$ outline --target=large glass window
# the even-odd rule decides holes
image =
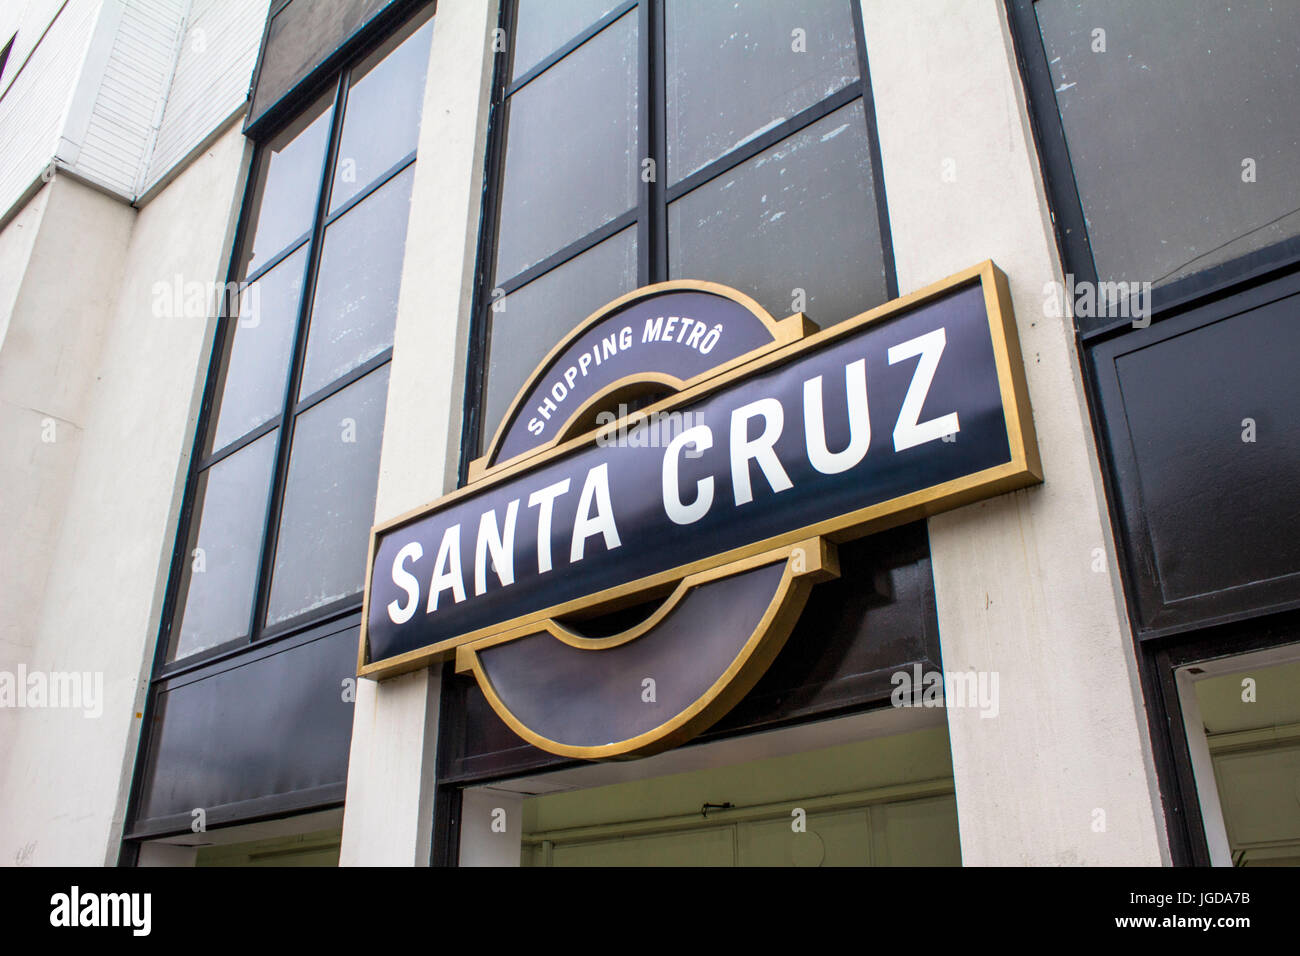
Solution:
[[[245,642],[359,603],[374,503],[397,300],[432,22],[427,12],[338,77],[333,89],[257,150],[236,274],[242,281],[239,299],[220,330],[183,539],[167,642],[169,662],[220,646]]]
[[[1227,4],[1213,0],[1037,0],[1031,13],[1042,43],[1097,277],[1100,281],[1150,282],[1159,287],[1300,235],[1300,122],[1292,99],[1300,84],[1300,5],[1269,0],[1240,0]]]
[[[671,279],[701,279],[725,283],[750,294],[778,318],[800,309],[824,327],[890,299],[894,285],[857,0],[733,0],[722,4],[693,0],[579,1],[518,0],[505,4],[508,46],[497,92],[490,233],[479,329],[484,358],[471,363],[471,389],[482,387],[481,413],[470,433],[486,444],[525,378],[562,335],[600,305],[638,286]]]

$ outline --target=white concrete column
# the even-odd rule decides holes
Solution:
[[[944,669],[988,671],[999,674],[1000,712],[987,720],[975,708],[948,710],[963,859],[966,864],[1158,864],[1168,861],[1164,822],[1098,465],[1069,319],[1045,318],[1044,285],[1062,277],[1004,6],[997,0],[862,0],[863,13],[900,291],[906,293],[991,257],[1009,277],[1046,483],[933,518],[929,528]]]
[[[207,291],[223,281],[251,149],[233,124],[139,211],[59,174],[46,188],[48,198],[0,353],[0,437],[7,454],[0,466],[0,495],[17,494],[14,507],[0,510],[0,669],[82,674],[97,690],[90,708],[3,709],[0,718],[0,852],[0,863],[20,858],[35,865],[111,865],[117,860],[164,591],[216,315],[184,304],[191,288]],[[40,440],[44,416],[58,422],[47,445]],[[21,574],[8,571],[26,562]]]
[[[492,70],[491,32],[497,21],[496,1],[442,3],[435,15],[396,326],[375,517],[382,522],[435,499],[456,485],[466,365]],[[437,667],[383,682],[359,681],[352,737],[341,856],[342,865],[425,865],[430,851],[439,694],[439,671]]]

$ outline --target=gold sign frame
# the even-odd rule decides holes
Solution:
[[[390,678],[454,658],[473,671],[473,660],[458,649],[523,636],[553,626],[563,628],[555,619],[600,609],[613,609],[670,592],[686,578],[728,566],[740,566],[754,558],[820,538],[834,544],[1042,482],[1042,472],[1016,325],[1006,276],[990,259],[809,336],[799,337],[713,375],[638,412],[642,415],[664,414],[740,380],[935,299],[975,282],[982,287],[1011,457],[1007,462],[735,549],[377,661],[368,660],[368,624],[375,555],[379,536],[451,503],[563,455],[617,429],[618,422],[569,437],[534,454],[527,454],[490,468],[476,480],[432,502],[374,526],[371,530],[358,655],[357,676],[372,679]],[[589,319],[588,324],[628,299],[624,296]],[[672,283],[677,287],[708,289],[711,283]]]

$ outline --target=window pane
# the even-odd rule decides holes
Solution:
[[[485,443],[494,435],[509,405],[537,365],[562,337],[599,307],[637,286],[636,229],[628,228],[510,294],[497,304],[504,307],[492,312],[483,438]]]
[[[228,337],[228,355],[218,388],[220,407],[215,426],[206,446],[206,452],[216,451],[282,412],[285,384],[299,308],[306,254],[304,246],[247,287],[241,295],[239,314],[233,336]]]
[[[687,194],[669,207],[669,258],[672,277],[721,281],[753,296],[777,318],[791,314],[798,288],[806,292],[805,312],[823,328],[886,301],[888,297],[862,102],[858,100],[832,113],[772,148]]]
[[[326,228],[313,305],[300,397],[307,396],[392,345],[414,166],[398,175]]]
[[[267,145],[258,164],[256,191],[251,201],[258,211],[252,240],[245,251],[242,275],[250,275],[310,229],[315,212],[332,114],[332,98],[327,96],[320,99],[298,120]]]
[[[192,524],[179,591],[182,611],[170,639],[169,660],[179,659],[248,634],[277,435],[274,431],[210,467],[198,478]]]
[[[670,184],[681,179],[856,80],[859,75],[850,0],[804,0],[798,3],[750,0],[728,3],[701,3],[696,0],[668,0],[666,23],[667,83],[668,94],[667,149]]]
[[[515,29],[516,35],[512,78],[518,78],[554,51],[572,39],[619,4],[620,0],[518,0]]]
[[[1171,281],[1300,233],[1300,117],[1293,102],[1300,85],[1300,5],[1272,0],[1239,0],[1228,5],[1208,0],[1092,0],[1082,3],[1045,0],[1035,5],[1099,278],[1104,281]],[[1094,29],[1105,29],[1105,51],[1094,52]]]
[[[507,280],[630,209],[637,200],[637,62],[635,13],[629,13],[511,97],[508,104],[507,141],[496,274],[498,282]]]
[[[294,433],[266,623],[271,625],[362,591],[369,533],[373,517],[389,368],[385,365],[298,416]]]
[[[429,21],[393,50],[393,40],[355,71],[347,100],[332,190],[331,211],[338,208],[416,148],[418,138],[433,20]]]

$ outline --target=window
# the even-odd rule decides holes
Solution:
[[[237,300],[219,330],[176,564],[172,610],[167,620],[167,662],[261,638],[359,605],[374,504],[396,309],[432,22],[427,11],[370,54],[338,75],[330,89],[273,138],[261,144],[255,158],[233,275],[241,281]]]
[[[475,359],[470,365],[470,389],[482,389],[482,404],[471,402],[466,434],[484,444],[498,427],[510,401],[536,364],[575,323],[608,301],[636,287],[670,279],[704,279],[731,285],[753,296],[778,318],[801,310],[824,326],[847,318],[896,295],[859,8],[856,0],[816,0],[703,4],[692,0],[643,0],[639,2],[518,0],[503,6],[506,37],[494,103],[494,142]]]
[[[1188,292],[1205,288],[1213,270],[1239,277],[1254,263],[1279,263],[1300,253],[1300,125],[1290,99],[1300,82],[1300,6],[1266,0],[1245,0],[1227,5],[1209,0],[1154,0],[1138,4],[1119,0],[1017,0],[1013,9],[1069,270],[1085,281],[1152,283],[1157,309]],[[1076,315],[1084,332],[1114,323],[1112,313]]]

